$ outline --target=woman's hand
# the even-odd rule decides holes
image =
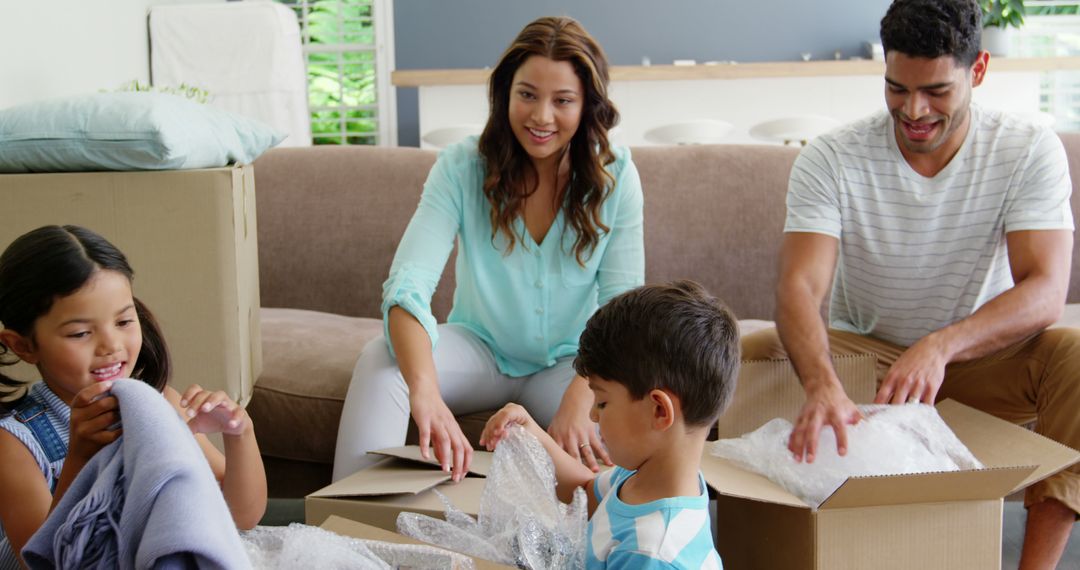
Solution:
[[[410,395],[411,414],[419,430],[419,444],[422,456],[426,459],[430,458],[429,446],[434,448],[435,458],[440,464],[443,471],[452,472],[452,481],[460,481],[468,471],[473,453],[473,448],[466,438],[452,413],[446,405],[439,392],[435,389],[430,391],[426,390],[411,390]]]
[[[189,427],[193,433],[221,433],[225,435],[241,435],[248,429],[251,423],[246,411],[236,403],[223,391],[208,391],[196,384],[188,388],[181,397],[180,404],[184,411],[184,415]]]
[[[564,394],[561,404],[547,430],[556,443],[571,456],[579,460],[595,473],[601,469],[597,460],[608,466],[614,465],[600,439],[596,424],[589,418],[594,397],[584,377],[576,376]]]
[[[120,420],[118,399],[109,393],[113,384],[111,381],[98,383],[88,386],[77,393],[71,403],[69,450],[69,455],[84,463],[102,448],[119,438],[122,432],[118,424]]]

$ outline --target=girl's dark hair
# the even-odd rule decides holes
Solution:
[[[32,338],[34,324],[39,317],[49,312],[56,299],[72,294],[84,286],[98,270],[117,271],[132,281],[134,273],[123,253],[101,236],[80,226],[54,226],[40,227],[19,237],[0,256],[0,325],[23,336]],[[170,360],[163,335],[154,317],[143,303],[135,297],[134,302],[142,334],[142,344],[132,374],[160,391],[167,383],[171,370]],[[27,384],[0,373],[0,392],[22,395]],[[12,365],[19,360],[8,347],[0,343],[0,366]]]
[[[527,25],[507,49],[491,74],[489,84],[489,118],[479,140],[479,151],[487,164],[483,190],[491,206],[492,240],[499,231],[506,236],[511,250],[518,238],[511,225],[519,214],[525,199],[536,190],[539,178],[531,160],[514,135],[509,122],[509,103],[514,73],[530,57],[539,55],[557,61],[570,62],[585,91],[580,124],[569,145],[571,172],[569,186],[562,201],[567,220],[577,235],[573,250],[578,263],[582,265],[598,243],[600,233],[610,231],[600,218],[600,207],[613,188],[614,180],[604,167],[615,160],[608,139],[608,130],[617,124],[620,115],[608,97],[608,63],[602,49],[577,21],[565,17],[543,17]]]

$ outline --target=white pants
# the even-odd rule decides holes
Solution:
[[[541,426],[547,426],[560,405],[563,393],[575,375],[571,357],[562,358],[551,367],[525,377],[510,377],[501,373],[489,348],[478,338],[463,327],[443,323],[439,328],[439,340],[433,353],[441,394],[452,413],[459,415],[498,408],[511,401],[524,406]],[[386,338],[380,336],[365,346],[356,364],[342,412],[336,446],[333,477],[336,481],[378,461],[377,457],[366,455],[368,451],[404,445],[410,417],[409,390],[395,360],[390,354]]]

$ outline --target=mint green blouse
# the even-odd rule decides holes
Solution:
[[[442,150],[428,177],[417,209],[402,238],[383,288],[384,329],[389,340],[387,312],[394,306],[401,306],[422,324],[435,346],[439,337],[429,304],[456,238],[458,246],[455,269],[456,283],[452,308],[447,320],[474,333],[491,349],[502,373],[512,377],[529,375],[553,365],[557,359],[577,354],[579,337],[589,317],[608,299],[644,283],[643,197],[638,173],[626,148],[613,148],[616,160],[606,168],[615,180],[614,189],[601,206],[600,217],[611,230],[601,234],[595,249],[582,268],[572,252],[576,236],[561,210],[541,244],[536,244],[519,216],[511,228],[521,237],[507,255],[507,237],[499,232],[492,240],[491,207],[481,189],[486,167],[477,149],[477,136]]]

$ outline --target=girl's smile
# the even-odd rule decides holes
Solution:
[[[98,270],[81,289],[69,295],[57,298],[48,312],[37,319],[30,339],[23,339],[24,354],[19,354],[24,361],[36,365],[43,379],[56,394],[68,402],[83,388],[94,383],[130,377],[141,348],[142,337],[129,279],[121,273],[109,270]]]

